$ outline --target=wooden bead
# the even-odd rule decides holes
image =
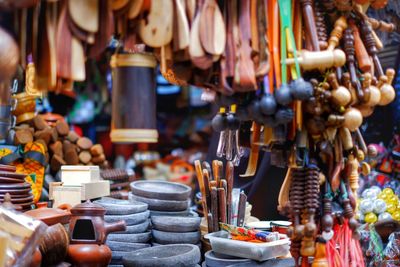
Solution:
[[[95,157],[92,157],[92,161],[93,163],[98,165],[99,164],[103,163],[105,160],[106,159],[104,154],[101,154]]]
[[[22,130],[17,130],[15,133],[14,141],[15,145],[24,145],[28,143],[33,142],[33,137],[31,131],[28,129],[24,129]]]
[[[94,145],[90,148],[90,152],[94,157],[99,156],[104,153],[104,150],[102,145],[100,144],[96,144]]]
[[[58,155],[53,155],[53,157],[51,159],[50,166],[53,171],[56,171],[60,170],[60,169],[62,165],[66,165],[66,163],[63,158],[62,158]]]
[[[56,123],[55,127],[57,131],[60,136],[67,136],[69,132],[69,128],[68,124],[64,121],[58,120]]]
[[[90,149],[93,145],[92,141],[88,138],[86,137],[82,137],[78,139],[77,143],[78,147],[84,150],[86,150]]]
[[[69,131],[68,135],[67,136],[67,140],[68,140],[73,143],[76,143],[80,137],[75,131]]]
[[[379,80],[379,84],[378,86],[380,90],[381,95],[381,99],[380,100],[379,105],[384,106],[382,105],[387,105],[392,102],[395,98],[395,91],[392,85],[391,84],[393,80],[395,72],[393,69],[388,69],[386,72],[386,76],[382,75]]]
[[[78,154],[76,150],[72,148],[72,149],[67,150],[64,154],[65,156],[65,160],[68,165],[75,165],[79,164],[79,158]]]
[[[61,141],[57,141],[53,143],[52,142],[49,147],[52,152],[57,155],[61,157],[62,159],[63,157],[63,143],[62,145]]]
[[[84,163],[82,164],[86,164],[88,163],[92,160],[92,156],[91,156],[90,152],[86,151],[81,151],[79,154],[79,158],[80,162]]]
[[[42,130],[49,127],[45,120],[40,116],[35,116],[33,119],[33,124],[36,130]]]

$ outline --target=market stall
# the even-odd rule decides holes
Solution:
[[[394,134],[399,128],[396,93],[400,58],[399,52],[400,5],[394,0],[39,0],[3,0],[0,6],[0,266],[205,266],[299,266],[303,267],[400,266],[400,138]],[[392,142],[384,144],[388,135],[394,135]],[[380,144],[367,144],[378,137]],[[390,114],[378,119],[376,114]],[[397,55],[397,60],[390,59],[389,55]]]

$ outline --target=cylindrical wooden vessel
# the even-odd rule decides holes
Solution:
[[[155,73],[156,61],[153,55],[136,53],[134,54],[119,54],[113,55],[110,62],[112,69],[112,121],[110,137],[112,142],[117,143],[153,143],[158,141],[158,133],[156,127],[156,88]]]

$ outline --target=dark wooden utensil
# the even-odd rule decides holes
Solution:
[[[245,213],[246,207],[247,195],[243,192],[240,193],[238,208],[238,215],[237,226],[241,227],[244,226]]]

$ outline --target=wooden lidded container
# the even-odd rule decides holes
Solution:
[[[154,143],[158,141],[158,134],[156,126],[156,75],[155,68],[157,64],[154,56],[150,54],[140,53],[131,53],[127,54],[116,54],[112,56],[110,64],[112,68],[112,118],[110,138],[113,143]]]

